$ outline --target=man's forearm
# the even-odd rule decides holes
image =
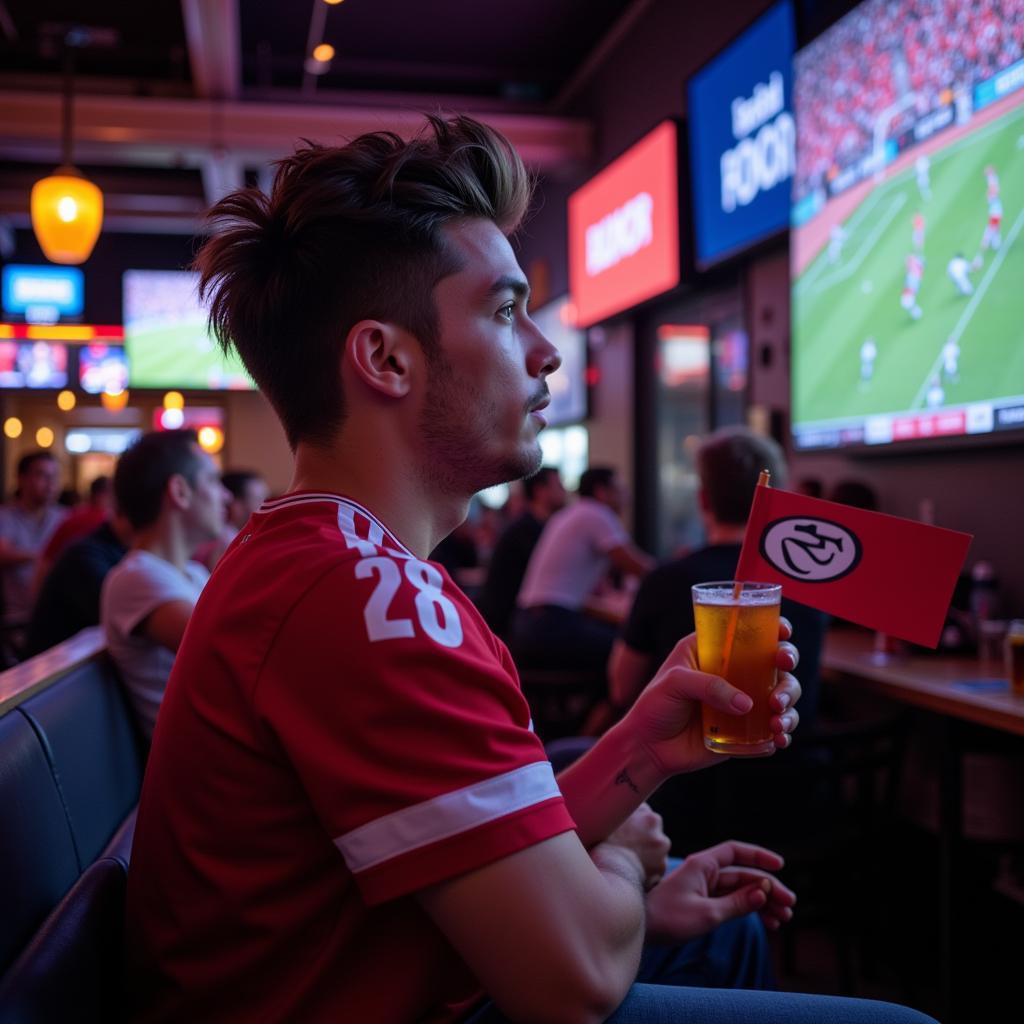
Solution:
[[[558,783],[568,808],[576,824],[581,841],[588,847],[603,840],[616,828],[664,781],[646,751],[635,741],[628,720],[624,720],[607,732],[595,746],[558,776]]]

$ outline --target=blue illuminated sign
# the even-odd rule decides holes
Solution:
[[[784,0],[758,19],[746,32],[688,81],[688,112],[697,263],[704,268],[788,226],[790,217],[790,183],[795,167],[795,129],[792,111],[792,59],[796,40],[791,2]]]
[[[6,315],[23,316],[28,322],[53,323],[64,317],[80,317],[84,306],[84,273],[78,268],[43,265],[37,266],[11,264],[2,268],[2,303]]]

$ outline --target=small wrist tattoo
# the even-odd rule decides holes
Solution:
[[[631,790],[636,793],[639,792],[638,788],[629,776],[627,772],[623,770],[616,776],[615,781],[616,785],[628,785]]]

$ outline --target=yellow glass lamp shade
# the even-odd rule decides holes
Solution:
[[[78,264],[84,262],[91,253],[101,230],[103,218],[103,196],[101,190],[92,182],[76,173],[71,168],[61,167],[57,173],[34,183],[31,194],[31,218],[35,235],[47,259],[59,264]]]

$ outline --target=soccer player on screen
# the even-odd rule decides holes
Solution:
[[[998,250],[1001,244],[1001,223],[1003,211],[1001,201],[999,178],[994,168],[990,165],[985,170],[987,189],[986,189],[988,217],[986,226],[982,238],[980,247],[982,251],[990,249]],[[980,267],[981,252],[975,261]]]
[[[867,386],[871,381],[873,374],[874,363],[877,356],[877,346],[873,337],[868,336],[863,343],[860,349],[860,358],[861,364],[860,379],[862,388]]]
[[[916,159],[915,166],[917,185],[922,199],[927,202],[931,198],[930,179],[930,158],[926,155],[922,154]]]
[[[934,409],[939,407],[945,402],[945,395],[938,373],[931,378],[926,395],[926,403],[929,409]]]
[[[917,302],[917,294],[919,290],[923,274],[924,261],[923,257],[915,253],[911,253],[907,255],[904,287],[901,294],[901,305],[910,315],[915,320],[920,319],[922,311]]]
[[[951,336],[944,345],[942,351],[942,372],[947,382],[955,383],[959,381],[958,368],[958,362],[960,354],[960,347],[957,341]]]
[[[968,276],[972,266],[962,253],[957,253],[950,261],[947,267],[947,271],[961,295],[966,296],[973,294],[974,287]]]
[[[919,253],[923,252],[925,241],[925,220],[922,213],[918,212],[914,216],[912,222],[912,244],[914,249]]]

